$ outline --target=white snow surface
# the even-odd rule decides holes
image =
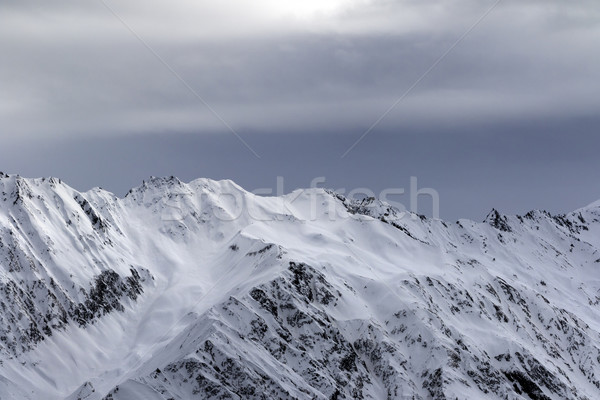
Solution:
[[[33,179],[0,175],[0,399],[140,399],[245,398],[498,399],[600,399],[600,201],[561,217],[535,210],[524,216],[505,216],[493,211],[483,224],[463,219],[453,223],[402,213],[374,199],[356,202],[320,189],[300,190],[281,197],[262,197],[249,193],[232,182],[200,179],[185,184],[176,178],[153,178],[121,198],[98,188],[81,194],[55,178]],[[98,285],[97,277],[114,272],[115,286]],[[84,318],[76,310],[91,310]]]

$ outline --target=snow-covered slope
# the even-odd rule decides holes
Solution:
[[[505,216],[493,210],[482,224],[466,220],[451,223],[403,214],[372,198],[357,202],[320,189],[300,190],[279,198],[254,196],[229,181],[198,180],[185,184],[174,178],[154,178],[120,198],[99,189],[81,194],[56,179],[30,179],[0,174],[0,399],[117,399],[121,400],[212,399],[600,399],[600,202],[560,217],[536,210],[524,216]]]

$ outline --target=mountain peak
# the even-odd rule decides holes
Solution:
[[[512,229],[508,223],[508,218],[500,213],[494,207],[486,217],[484,221],[495,228],[505,232],[512,232]]]

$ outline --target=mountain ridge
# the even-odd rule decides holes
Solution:
[[[600,201],[562,216],[535,210],[523,216],[505,216],[493,210],[482,224],[463,219],[453,223],[403,213],[375,199],[352,200],[322,189],[298,190],[281,197],[259,197],[231,182],[199,179],[186,184],[174,177],[151,179],[121,198],[97,188],[81,194],[55,178],[29,179],[4,175],[0,176],[0,248],[1,282],[14,289],[0,292],[4,318],[0,327],[10,333],[1,335],[0,397],[10,399],[57,398],[115,399],[260,398],[553,398],[592,399],[600,393],[600,329],[597,307],[600,302]]]

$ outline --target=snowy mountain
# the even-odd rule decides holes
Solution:
[[[258,197],[229,181],[198,180],[185,184],[174,178],[154,178],[120,198],[99,188],[82,194],[55,179],[28,179],[0,174],[0,399],[110,399],[114,400],[227,399],[600,399],[600,202],[562,216],[535,210],[524,216],[504,216],[494,209],[482,224],[466,220],[450,223],[402,213],[372,198],[357,202],[321,189],[299,190],[282,197]]]

